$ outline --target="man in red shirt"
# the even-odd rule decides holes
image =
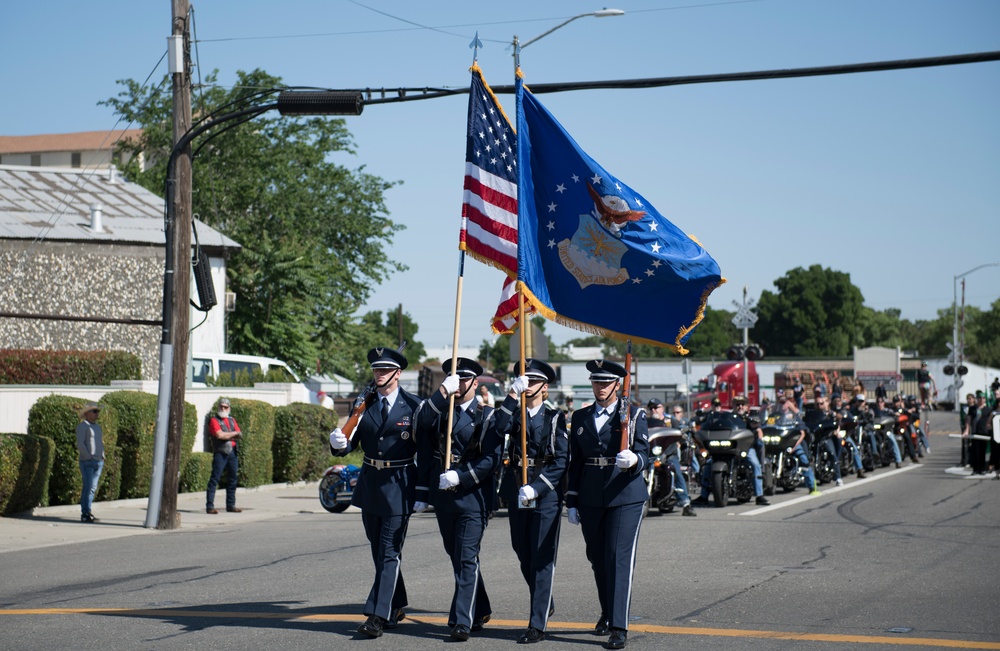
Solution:
[[[238,477],[238,463],[236,447],[236,439],[242,435],[234,418],[230,416],[230,402],[226,397],[219,400],[216,414],[209,419],[208,430],[212,440],[214,450],[212,472],[207,489],[206,510],[207,514],[217,514],[218,510],[214,506],[215,493],[223,471],[228,470],[228,480],[226,488],[226,511],[238,513],[243,510],[236,507],[236,492]]]

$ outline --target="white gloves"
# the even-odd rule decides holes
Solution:
[[[536,499],[537,499],[538,495],[537,491],[531,485],[524,485],[519,489],[518,498],[522,505],[526,506]]]
[[[568,520],[570,524],[575,525],[580,525],[580,519],[578,509],[572,507],[568,509]]]
[[[441,386],[444,390],[447,396],[457,392],[459,388],[459,375],[453,374],[446,377]]]
[[[331,446],[335,449],[341,450],[346,448],[348,444],[347,438],[343,433],[340,428],[336,428],[330,435],[329,440]]]
[[[626,449],[618,453],[616,457],[616,464],[619,469],[624,470],[628,469],[636,465],[638,460],[637,455],[630,450]]]
[[[453,470],[448,470],[440,475],[439,480],[439,489],[443,490],[456,487],[459,483],[458,473]]]
[[[416,501],[413,509],[414,513],[422,513],[428,509],[429,507],[428,503],[424,502]]]
[[[512,383],[511,387],[511,391],[519,395],[523,393],[527,390],[529,383],[528,376],[518,376]]]

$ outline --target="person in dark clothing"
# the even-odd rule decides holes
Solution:
[[[966,431],[963,435],[971,439],[969,447],[970,463],[974,475],[987,475],[986,451],[988,443],[988,438],[992,438],[992,412],[986,407],[986,397],[984,391],[977,391],[975,411],[973,416],[971,409]]]

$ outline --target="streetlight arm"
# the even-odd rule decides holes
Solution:
[[[519,48],[521,49],[561,28],[575,20],[584,17],[604,17],[624,15],[625,11],[616,9],[602,9],[602,10],[580,14],[572,17],[541,34],[524,42],[519,44]]]

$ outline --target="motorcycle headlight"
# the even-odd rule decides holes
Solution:
[[[778,444],[781,440],[781,436],[766,436],[762,438],[766,444]]]
[[[651,453],[655,456],[659,456],[663,451],[663,450],[662,446],[656,445],[651,448]]]
[[[881,429],[881,425],[879,424],[874,424],[872,429],[879,430]]]

